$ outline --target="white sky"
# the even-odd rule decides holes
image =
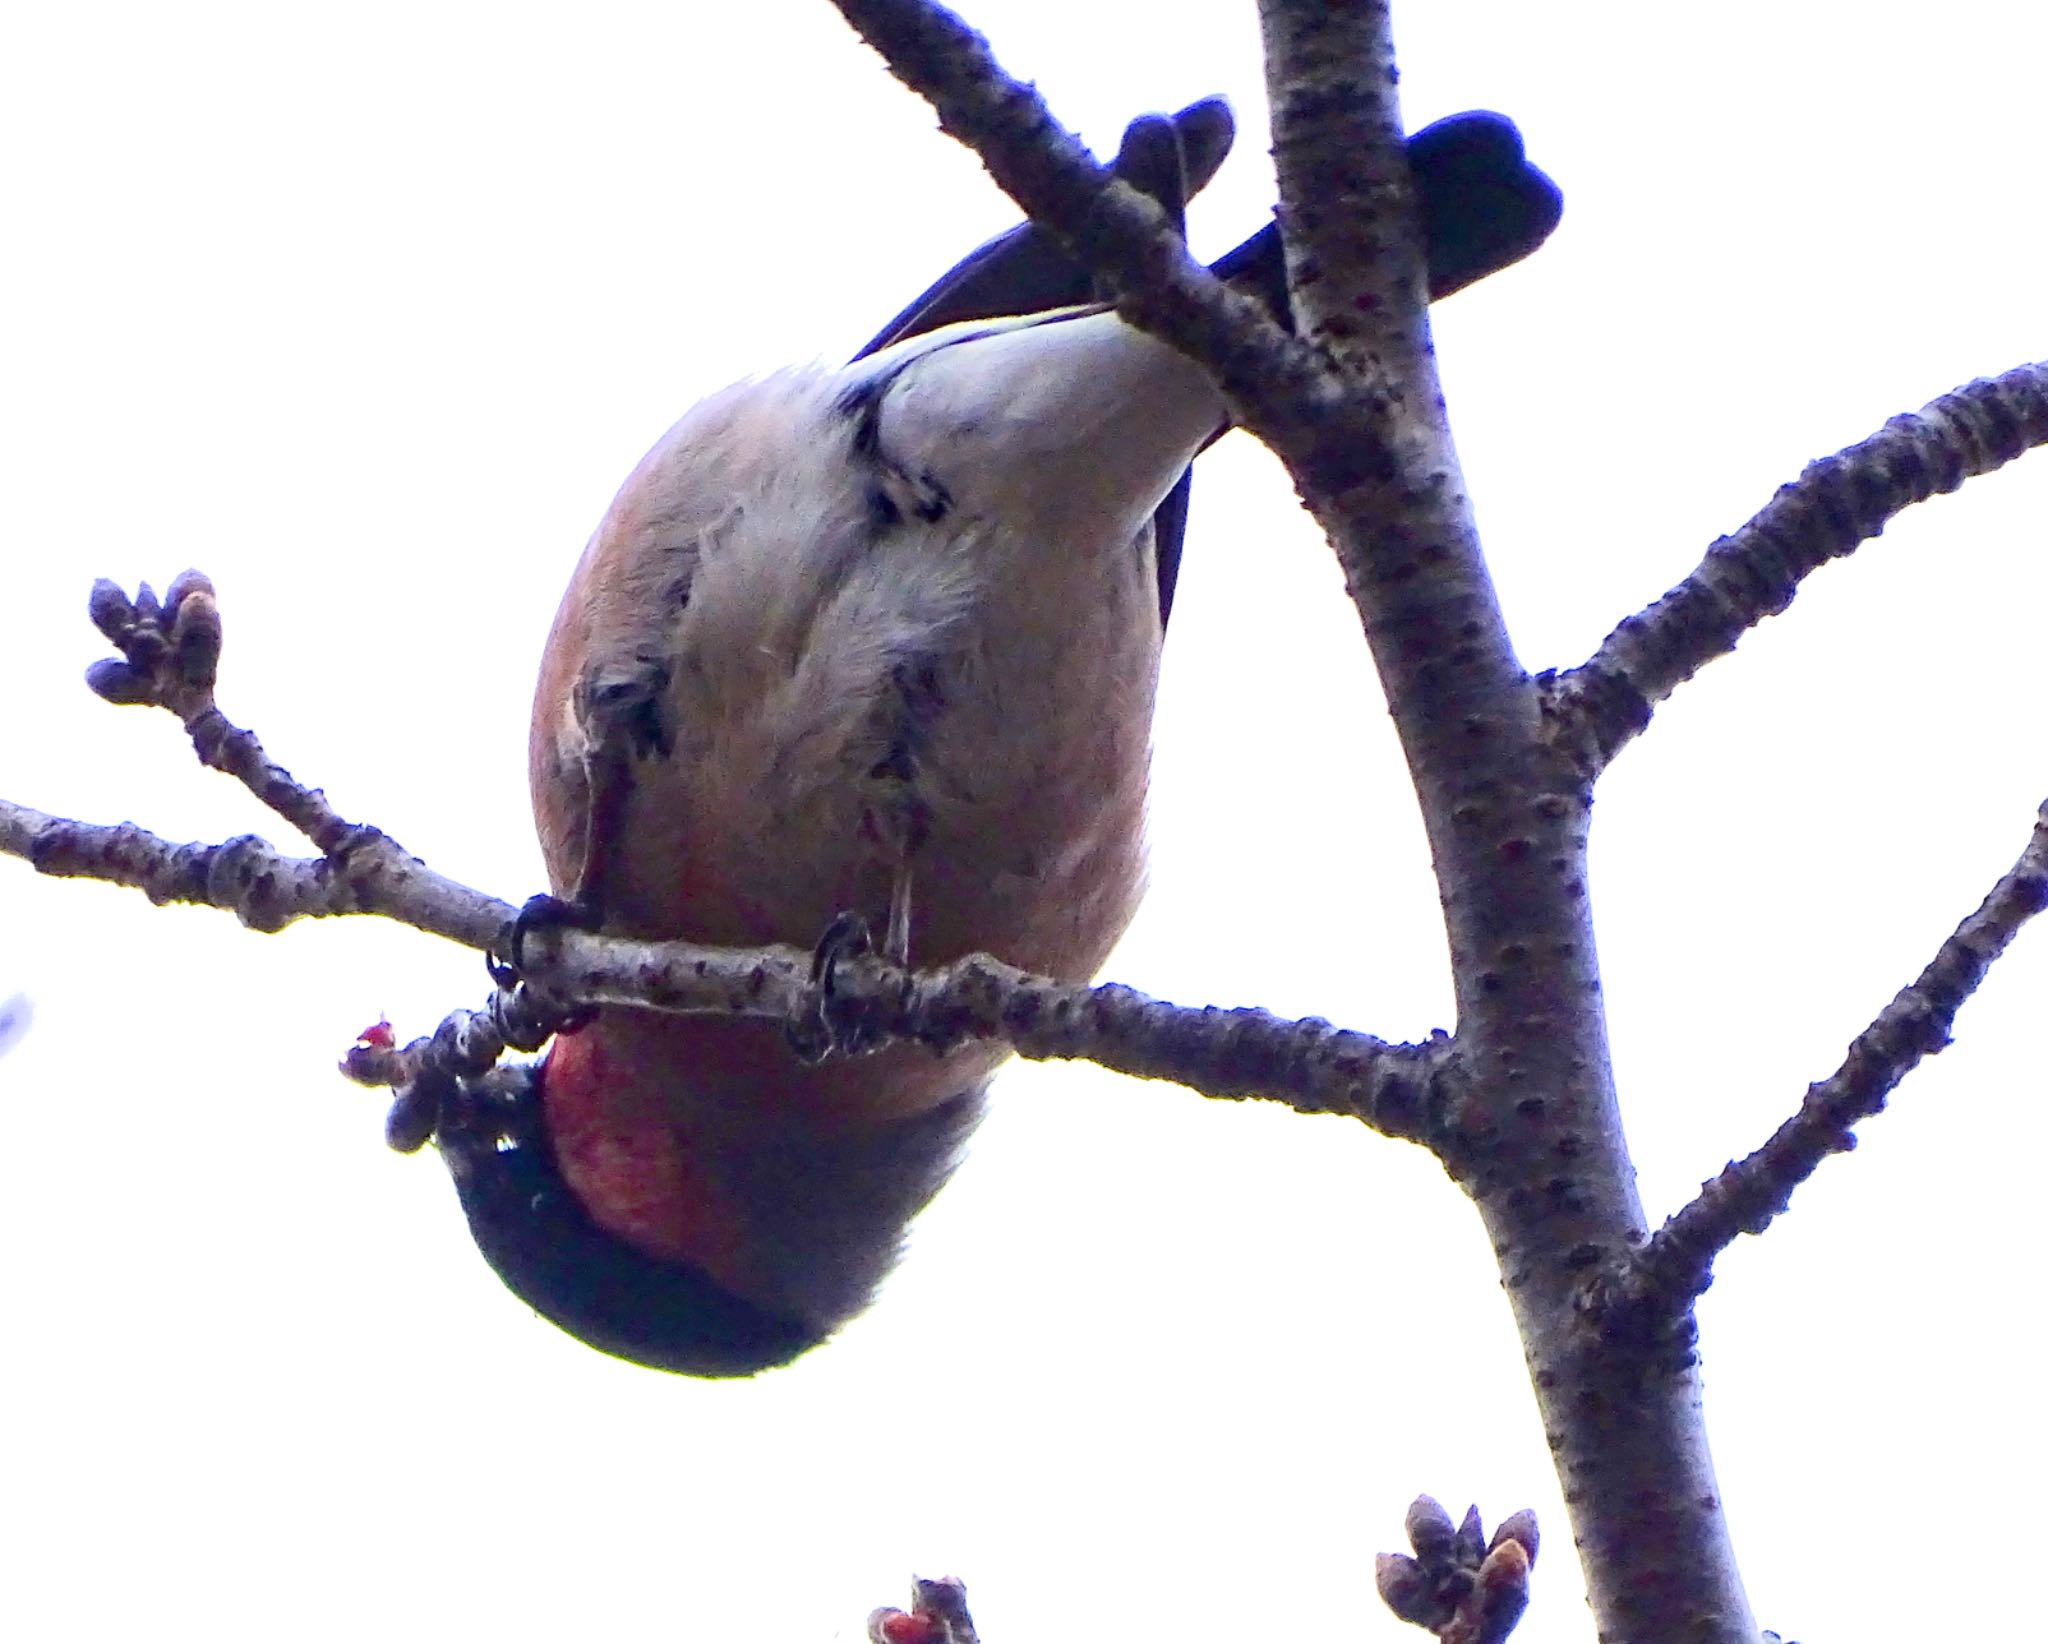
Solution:
[[[329,1071],[355,1031],[384,1012],[406,1034],[483,995],[476,957],[367,921],[253,937],[225,918],[0,867],[0,997],[32,992],[34,1025],[0,1065],[7,1387],[0,1414],[0,1634],[47,1642],[203,1629],[218,1639],[854,1638],[913,1570],[964,1574],[989,1640],[1403,1636],[1369,1585],[1415,1491],[1544,1520],[1531,1644],[1589,1637],[1561,1507],[1477,1219],[1427,1156],[1360,1131],[1062,1067],[1021,1067],[880,1304],[830,1348],[755,1384],[699,1385],[612,1363],[531,1318],[474,1256],[439,1163],[383,1150],[382,1103]],[[0,792],[50,810],[204,839],[278,828],[223,779],[198,771],[171,722],[89,698],[88,582],[210,572],[229,624],[223,701],[291,767],[452,874],[516,900],[540,884],[522,776],[529,674],[563,579],[618,480],[676,413],[736,375],[849,348],[1012,210],[820,0],[739,6],[17,6],[0,27],[0,543],[15,630],[0,651]],[[1455,428],[1523,659],[1568,666],[1814,458],[1960,382],[2043,353],[2038,8],[1730,0],[1712,8],[1451,3],[1402,15],[1410,125],[1471,105],[1510,111],[1569,196],[1565,226],[1538,259],[1439,311]],[[2019,851],[2048,780],[2040,704],[2048,457],[1905,519],[1678,697],[1601,788],[1595,882],[1619,1075],[1652,1218],[1768,1132]],[[2048,933],[2031,932],[1961,1018],[1959,1039],[1767,1237],[1732,1252],[1704,1309],[1710,1425],[1759,1620],[1806,1640],[1932,1633],[1979,1591],[1976,1515],[2028,1498],[2043,1461],[2029,1192],[2039,1192]],[[1407,1038],[1446,1023],[1449,995],[1420,832],[1333,568],[1270,459],[1239,438],[1204,463],[1160,715],[1151,900],[1108,974],[1187,1002],[1257,1002]],[[1214,251],[1256,225],[1270,200],[1251,5],[985,0],[971,16],[1099,147],[1134,113],[1227,91],[1245,134],[1193,226]]]

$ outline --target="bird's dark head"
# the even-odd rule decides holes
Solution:
[[[690,1163],[705,1203],[673,1206],[672,1220],[719,1247],[700,1263],[613,1231],[648,1210],[643,1183],[599,1176],[578,1186],[565,1171],[548,1116],[565,1101],[574,1110],[577,1087],[560,1038],[548,1061],[498,1069],[443,1105],[435,1135],[479,1249],[509,1289],[550,1322],[602,1352],[648,1367],[699,1377],[744,1377],[788,1363],[827,1338],[866,1306],[901,1251],[905,1227],[946,1180],[984,1106],[980,1080],[930,1108],[860,1126],[810,1129],[774,1100],[759,1105],[770,1121],[698,1147]],[[632,1209],[593,1207],[583,1195],[624,1190]],[[888,1082],[887,1052],[854,1064]],[[654,1134],[638,1139],[648,1155],[679,1140]]]
[[[699,1377],[739,1377],[786,1364],[830,1334],[802,1319],[778,1315],[737,1296],[691,1264],[650,1256],[596,1224],[563,1178],[547,1130],[538,1067],[502,1069],[464,1095],[456,1110],[443,1113],[437,1137],[478,1248],[509,1289],[550,1322],[599,1351],[648,1367]]]

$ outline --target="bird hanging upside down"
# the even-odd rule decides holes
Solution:
[[[535,815],[554,892],[610,933],[744,946],[815,942],[838,915],[859,914],[898,960],[936,966],[977,950],[1064,981],[1089,980],[1131,919],[1139,891],[1153,687],[1180,552],[1191,461],[1228,426],[1221,394],[1202,368],[1096,303],[1086,273],[1028,224],[982,247],[903,312],[847,367],[795,369],[723,390],[684,415],[630,475],[577,566],[546,646],[529,755]],[[444,1118],[438,1138],[480,1248],[513,1291],[575,1337],[633,1362],[706,1377],[747,1374],[794,1359],[861,1310],[897,1255],[906,1225],[949,1174],[1006,1047],[973,1042],[938,1056],[915,1044],[806,1067],[770,1024],[606,1006],[485,1098]],[[1504,118],[1470,113],[1410,138],[1436,297],[1523,257],[1556,225],[1560,199]],[[1132,125],[1116,168],[1174,217],[1220,165],[1233,134],[1227,107],[1216,99]],[[1279,242],[1271,225],[1215,267],[1287,315]]]

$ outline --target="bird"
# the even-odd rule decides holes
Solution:
[[[619,491],[576,566],[542,654],[528,763],[537,830],[558,910],[616,935],[731,945],[810,944],[851,917],[899,964],[938,965],[976,951],[1063,981],[1091,980],[1139,902],[1154,684],[1181,551],[1193,459],[1230,426],[1222,394],[1201,366],[1123,320],[1051,234],[1028,223],[979,247],[905,308],[844,366],[789,368],[713,393],[657,441]],[[977,1041],[939,1052],[908,1043],[806,1064],[771,1023],[607,1005],[561,1026],[541,1061],[498,1071],[441,1116],[437,1137],[478,1249],[516,1296],[575,1338],[638,1365],[699,1377],[745,1377],[793,1361],[863,1311],[899,1255],[907,1226],[954,1170],[1007,1046]],[[1505,117],[1474,111],[1409,138],[1436,297],[1519,259],[1550,234],[1562,202]],[[1232,145],[1228,105],[1208,100],[1131,123],[1114,166],[1175,222]],[[1288,315],[1279,237],[1271,222],[1214,269]]]

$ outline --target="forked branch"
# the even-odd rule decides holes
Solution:
[[[1902,511],[2048,443],[2048,362],[2039,362],[1966,385],[1935,400],[1916,414],[1898,416],[1865,441],[1812,464],[1742,528],[1712,545],[1700,567],[1643,612],[1623,620],[1585,663],[1555,680],[1551,697],[1556,733],[1590,779],[1647,725],[1655,705],[1707,664],[1732,650],[1746,631],[1788,607],[1806,576],[1875,536]]]
[[[1851,1044],[1841,1068],[1810,1088],[1800,1108],[1757,1151],[1729,1165],[1636,1252],[1615,1299],[1661,1316],[1675,1316],[1708,1287],[1714,1258],[1741,1233],[1761,1233],[1788,1205],[1790,1195],[1828,1156],[1854,1148],[1853,1125],[1880,1112],[1893,1088],[1921,1061],[1947,1047],[1956,1015],[2024,925],[2048,904],[2048,804],[2043,804],[2026,848],[1974,912],[1964,919],[1917,978],[1900,992]]]

